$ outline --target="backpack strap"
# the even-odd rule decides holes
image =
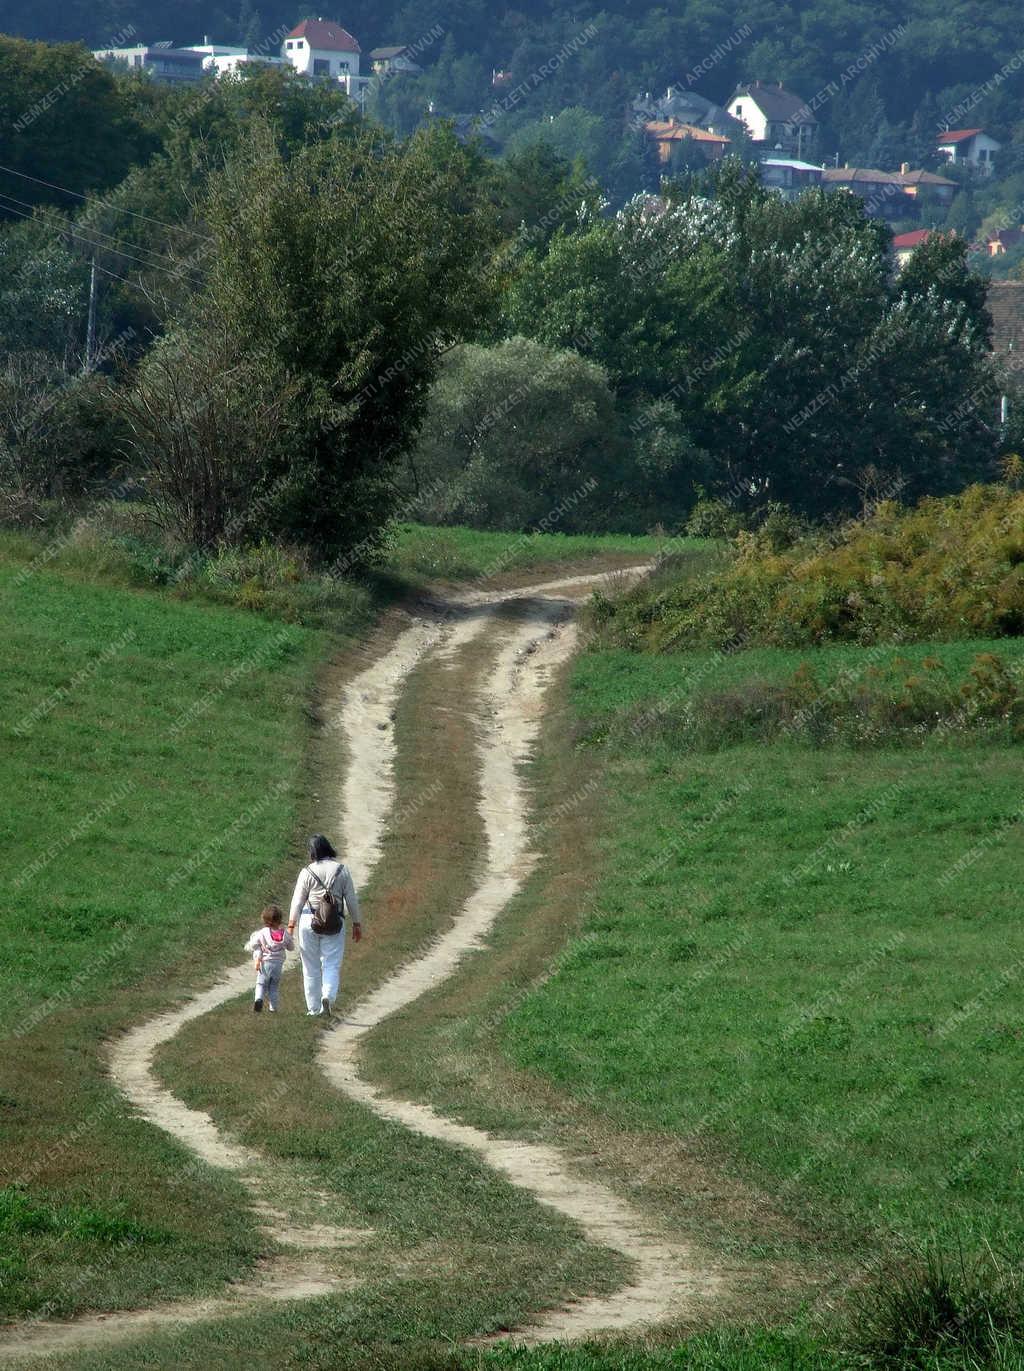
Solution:
[[[343,867],[344,863],[338,862],[336,871],[326,884],[312,868],[312,865],[306,868],[316,882],[322,886],[326,892],[333,894],[333,887]],[[336,859],[326,859],[329,860],[338,860]]]

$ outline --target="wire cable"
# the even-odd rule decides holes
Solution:
[[[22,178],[88,202],[92,199],[103,207],[119,213],[127,214],[133,217],[168,228],[187,233],[206,242],[215,242],[213,238],[181,225],[174,225],[129,209],[111,204],[96,197],[91,197],[53,182],[42,179],[0,164],[0,171]]]
[[[136,262],[149,270],[161,273],[176,279],[182,279],[187,273],[180,271],[172,271],[123,250],[95,240],[77,231],[69,223],[68,228],[72,236],[79,241],[86,243],[98,250],[110,252]],[[17,210],[12,206],[5,206],[0,204],[1,208],[13,213],[18,213],[25,218],[34,218],[35,215],[22,210]],[[8,198],[0,191],[0,201]]]
[[[4,192],[0,192],[0,197],[35,213],[49,215],[56,218],[63,228],[74,234],[80,234],[73,221],[64,220],[57,211],[23,201]],[[159,251],[112,235],[103,230],[91,226],[87,226],[89,232],[103,238],[110,239],[113,243],[122,244],[152,255],[164,258],[167,262],[176,263],[177,259]]]

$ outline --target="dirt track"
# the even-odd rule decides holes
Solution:
[[[619,1291],[548,1313],[514,1335],[525,1341],[577,1338],[603,1330],[620,1330],[691,1312],[718,1290],[719,1279],[696,1261],[688,1247],[653,1231],[649,1220],[610,1188],[574,1174],[568,1161],[553,1147],[505,1140],[443,1117],[428,1106],[390,1097],[360,1077],[359,1043],[374,1026],[445,981],[466,954],[483,946],[483,939],[536,860],[528,841],[528,799],[520,772],[539,731],[547,681],[573,650],[572,601],[602,576],[581,576],[498,594],[466,594],[413,621],[383,656],[349,685],[338,715],[351,758],[337,814],[325,817],[347,835],[346,857],[362,883],[376,864],[395,796],[393,731],[376,726],[389,718],[409,672],[430,652],[447,654],[484,632],[503,635],[497,665],[481,686],[477,706],[482,725],[479,760],[487,859],[480,881],[449,930],[418,958],[397,970],[323,1038],[321,1064],[331,1084],[383,1117],[445,1142],[471,1149],[514,1184],[577,1222],[588,1239],[623,1253],[632,1262],[632,1281]],[[244,966],[227,971],[214,985],[121,1038],[111,1051],[111,1075],[140,1113],[183,1143],[203,1162],[234,1171],[244,1183],[253,1184],[261,1157],[220,1132],[208,1115],[188,1108],[160,1084],[152,1070],[155,1051],[189,1022],[251,989],[251,972]],[[323,1221],[330,1201],[299,1175],[271,1207],[253,1197],[269,1235],[297,1251],[293,1261],[275,1264],[274,1296],[285,1301],[330,1293],[344,1285],[325,1255],[331,1248],[357,1246],[365,1234]],[[259,1278],[217,1299],[82,1319],[69,1323],[39,1323],[0,1334],[0,1356],[6,1361],[104,1345],[154,1330],[242,1312],[267,1293]],[[494,607],[509,601],[522,602],[518,621],[495,617]]]

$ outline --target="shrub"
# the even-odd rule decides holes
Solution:
[[[564,532],[620,525],[624,514],[613,502],[619,471],[614,461],[621,447],[613,398],[603,369],[570,350],[554,349],[518,336],[489,347],[466,343],[449,351],[429,395],[426,416],[414,454],[420,493],[410,498],[408,508],[431,524],[467,524],[480,529],[514,531],[526,529],[557,513],[557,527]]]
[[[114,404],[123,425],[125,453],[144,479],[154,517],[162,528],[188,543],[208,547],[222,540],[246,536],[265,453],[283,419],[291,394],[285,386],[270,387],[257,362],[235,356],[226,336],[193,337],[181,331],[158,342],[143,361],[133,386],[117,394]]]
[[[774,534],[766,519],[763,531],[736,535],[732,560],[722,571],[697,581],[687,580],[653,590],[641,587],[617,606],[618,640],[628,646],[666,650],[684,646],[763,645],[796,647],[832,641],[871,643],[1024,635],[1024,494],[1000,485],[978,486],[944,499],[926,499],[906,513],[891,503],[882,503],[870,517],[779,550],[772,545]]]
[[[745,525],[741,514],[721,499],[701,496],[695,504],[685,525],[685,531],[689,536],[709,538],[731,538],[737,535]]]
[[[11,523],[41,521],[44,504],[79,497],[110,464],[114,442],[105,379],[99,376],[69,373],[54,359],[41,352],[8,353],[0,367],[0,520]]]
[[[706,692],[676,708],[657,715],[649,724],[677,744],[707,750],[751,740],[766,741],[786,738],[818,745],[836,744],[872,745],[921,741],[930,736],[974,733],[1011,742],[1024,741],[1024,685],[1018,673],[997,654],[977,654],[964,680],[957,681],[938,658],[928,656],[917,662],[898,656],[883,664],[840,673],[834,681],[823,683],[806,662],[782,682],[753,677],[721,690]]]

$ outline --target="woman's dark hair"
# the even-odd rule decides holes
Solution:
[[[320,834],[314,834],[310,839],[308,845],[309,859],[313,862],[326,859],[335,859],[337,854],[334,847],[326,837]]]

